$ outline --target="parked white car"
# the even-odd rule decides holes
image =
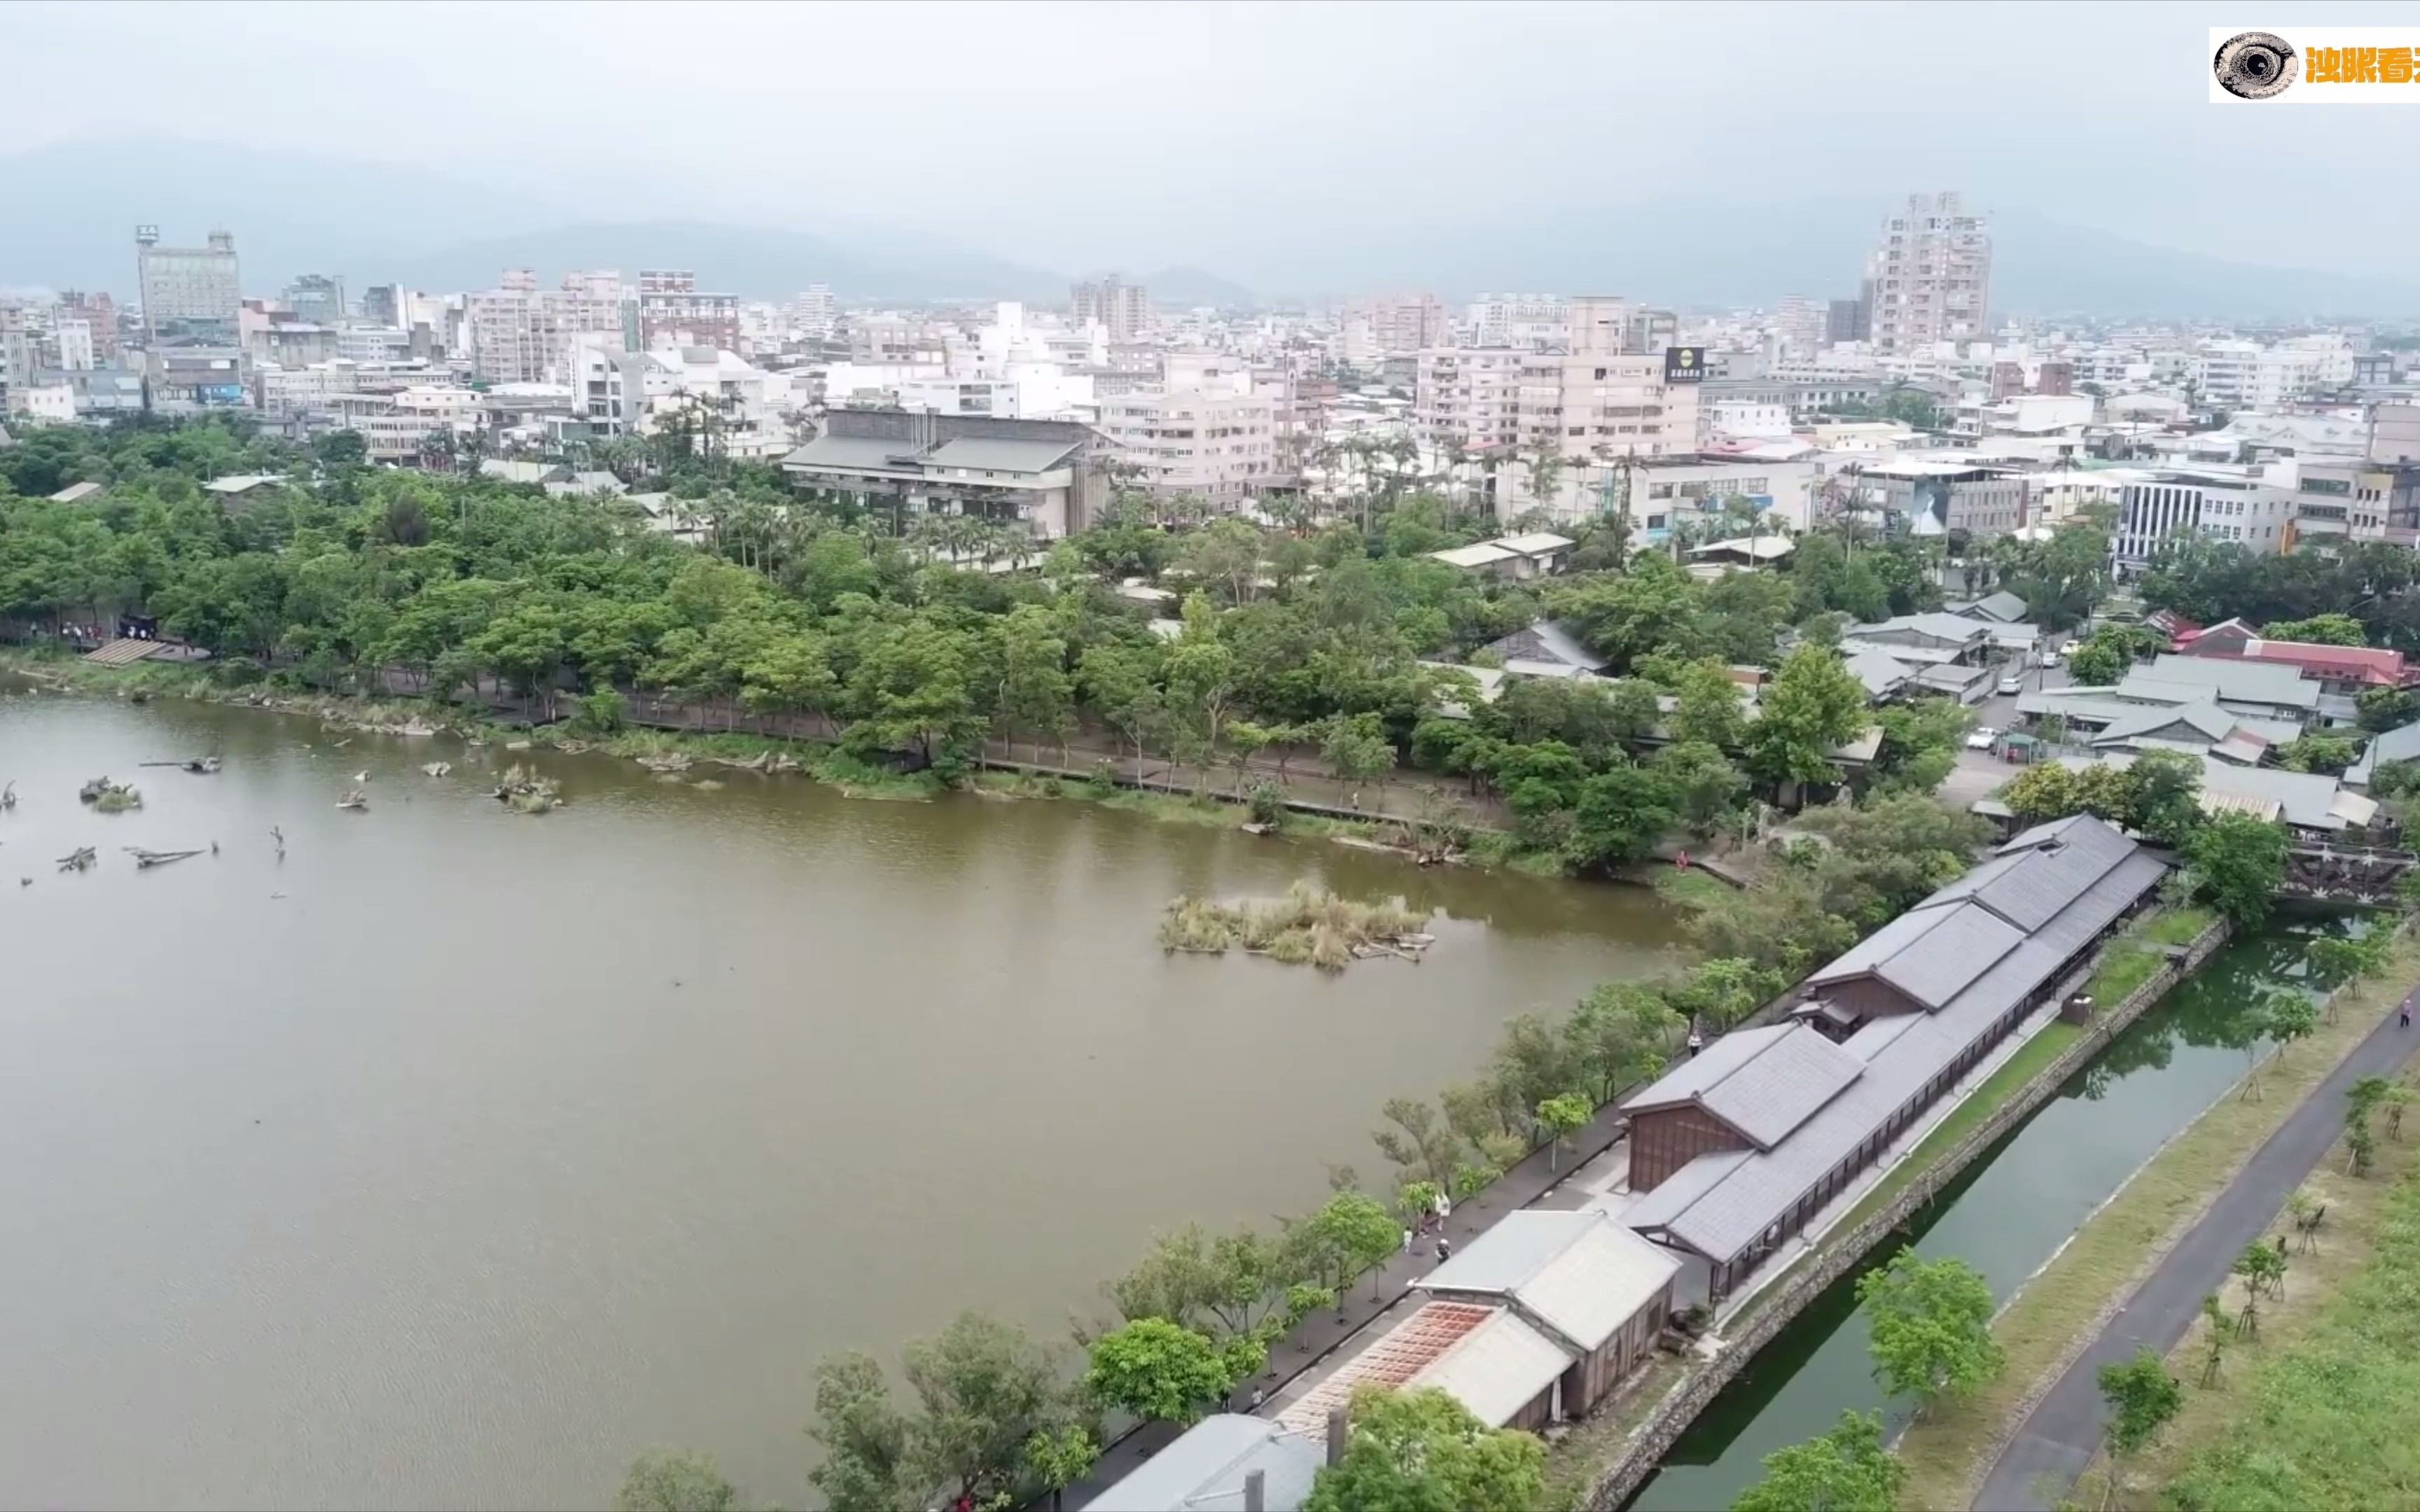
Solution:
[[[1998,693],[2002,696],[2013,696],[2023,693],[2023,679],[2020,673],[2009,673],[2000,679],[1998,685]]]
[[[1966,745],[1969,749],[1988,750],[1993,746],[2000,733],[1995,727],[1980,726],[1971,731],[1966,738]]]

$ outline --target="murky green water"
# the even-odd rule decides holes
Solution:
[[[1958,1256],[1980,1269],[1996,1297],[2006,1299],[2152,1153],[2235,1083],[2247,1069],[2245,1011],[2257,987],[2298,979],[2304,947],[2321,925],[2304,921],[2231,943],[2107,1049],[1916,1219],[1909,1242],[1925,1257]],[[1699,1419],[1632,1504],[1642,1512],[1703,1512],[1724,1506],[1761,1477],[1763,1456],[1829,1430],[1843,1411],[1885,1408],[1885,1395],[1871,1378],[1868,1327],[1855,1304],[1854,1274],[1825,1292],[1763,1350]],[[1885,1264],[1899,1248],[1885,1245],[1871,1256],[1871,1266]]]
[[[0,1205],[12,1241],[0,1250],[0,1501],[25,1505],[598,1505],[637,1449],[672,1442],[711,1451],[757,1503],[802,1504],[815,1360],[848,1346],[885,1355],[969,1305],[992,1309],[1056,1335],[1159,1227],[1259,1221],[1319,1201],[1328,1161],[1380,1166],[1367,1137],[1381,1102],[1467,1075],[1508,1014],[1566,1006],[1600,979],[1660,968],[1673,920],[1649,892],[1408,867],[1386,856],[1171,825],[1073,803],[850,801],[803,780],[726,772],[721,792],[664,781],[606,758],[536,757],[572,801],[548,818],[514,817],[476,791],[504,752],[323,732],[312,723],[244,711],[20,695],[0,698],[0,779],[16,778],[21,807],[0,819]],[[1403,893],[1445,912],[1426,964],[1366,963],[1335,979],[1248,958],[1164,957],[1152,935],[1171,895],[1275,893],[1298,877],[1355,894]],[[103,818],[75,802],[78,783],[100,772],[138,780],[143,810]],[[221,851],[140,873],[119,846]],[[135,764],[215,749],[228,767],[208,778]],[[86,843],[101,852],[93,873],[58,875],[50,859]],[[368,772],[369,811],[335,810],[355,772]]]

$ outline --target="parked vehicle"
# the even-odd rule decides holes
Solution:
[[[1998,686],[1998,693],[2003,696],[2012,696],[2020,694],[2023,690],[2023,679],[2020,673],[2009,673],[2000,678]]]
[[[1979,726],[1970,732],[1965,742],[1968,749],[1990,750],[2001,733],[1994,727]]]

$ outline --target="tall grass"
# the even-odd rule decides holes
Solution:
[[[1400,898],[1375,903],[1356,902],[1297,882],[1280,899],[1227,903],[1184,895],[1170,902],[1157,932],[1164,949],[1215,954],[1237,948],[1288,964],[1309,964],[1322,970],[1340,971],[1355,959],[1382,954],[1415,956],[1430,942],[1422,929],[1431,915],[1411,908]]]

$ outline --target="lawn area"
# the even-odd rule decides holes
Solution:
[[[1653,888],[1669,902],[1690,907],[1700,906],[1722,898],[1735,890],[1729,885],[1700,871],[1667,867],[1658,869],[1652,884]]]
[[[2217,918],[2214,911],[2204,907],[2176,907],[2156,913],[2144,922],[2138,932],[2140,938],[2152,944],[2182,948],[2188,946]]]
[[[2186,1385],[2184,1409],[2151,1453],[2128,1467],[2113,1505],[2131,1507],[2366,1509],[2420,1504],[2420,1475],[2411,1451],[2411,1404],[2420,1400],[2420,1311],[2411,1302],[2420,1284],[2420,1151],[2412,1141],[2380,1140],[2377,1165],[2362,1178],[2347,1175],[2344,1147],[2339,1142],[2304,1189],[2328,1207],[2318,1250],[2290,1255],[2285,1298],[2262,1301],[2257,1336],[2227,1343],[2214,1386],[2201,1387],[2209,1324],[2197,1323],[2171,1358],[2170,1372]],[[2084,1505],[2101,1505],[2109,1466],[2104,1457],[2080,1484],[2074,1496]],[[2231,1316],[2242,1306],[2242,1283],[2231,1280],[2221,1302]],[[2291,1232],[2282,1212],[2271,1231]]]
[[[1907,1432],[1898,1449],[1910,1473],[1900,1504],[1913,1509],[1968,1504],[1975,1482],[2031,1396],[2085,1345],[2111,1304],[2134,1286],[2290,1112],[2374,1026],[2381,1006],[2394,1001],[2420,980],[2420,945],[2401,940],[2382,981],[2340,995],[2333,1023],[2323,1019],[2307,1040],[2261,1064],[2259,1100],[2225,1094],[2144,1165],[2003,1308],[1993,1328],[2009,1362],[2002,1376],[1967,1398],[1942,1404]]]

